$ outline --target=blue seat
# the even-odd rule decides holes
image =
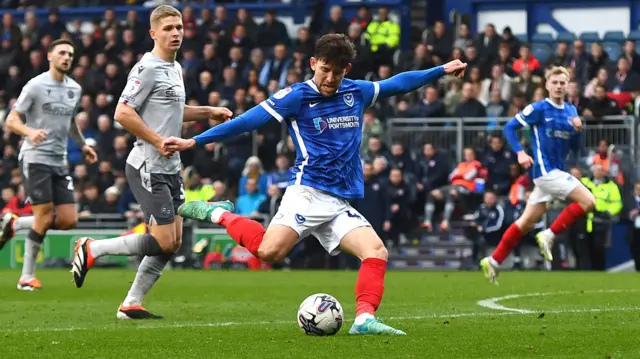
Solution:
[[[620,31],[608,31],[604,33],[603,41],[620,43],[624,41],[625,37],[624,32]]]
[[[636,30],[631,30],[627,38],[628,39],[634,41],[640,41],[640,31]]]
[[[546,44],[554,42],[554,39],[553,34],[547,33],[535,33],[531,38],[531,42],[534,43],[539,43]]]
[[[600,41],[600,37],[598,33],[596,32],[584,32],[578,37],[582,40],[586,42],[598,42]]]
[[[528,35],[526,34],[515,34],[514,37],[515,37],[520,40],[520,41],[525,43],[528,42]]]
[[[576,35],[572,33],[568,32],[562,32],[557,35],[556,40],[558,42],[567,42],[571,43],[572,42],[576,39]]]
[[[542,64],[546,63],[548,59],[552,56],[552,51],[550,47],[548,45],[540,43],[533,43],[531,47],[531,52]]]
[[[611,60],[616,61],[620,56],[622,52],[622,50],[620,44],[616,42],[612,42],[608,41],[610,42],[603,42],[602,45],[603,49],[608,55]]]

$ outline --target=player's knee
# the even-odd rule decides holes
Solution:
[[[73,215],[66,215],[63,217],[56,217],[56,221],[55,225],[56,229],[67,230],[75,228],[77,226],[78,220],[77,214]]]
[[[287,256],[287,252],[277,247],[269,245],[264,245],[263,242],[258,249],[257,254],[258,258],[262,261],[268,263],[276,263],[282,261]]]
[[[590,192],[588,194],[579,204],[584,211],[586,212],[590,212],[594,210],[596,202],[595,196]]]
[[[387,261],[388,259],[388,251],[387,249],[382,242],[383,241],[379,241],[372,245],[366,252],[362,257],[363,260],[367,258],[374,258],[381,259]]]
[[[433,189],[430,193],[431,198],[437,200],[441,200],[442,198],[442,192],[440,190],[436,189],[434,191]]]
[[[451,190],[449,193],[450,196],[454,198],[457,198],[458,194],[459,193],[455,190]]]
[[[177,240],[173,240],[159,241],[159,244],[164,253],[168,254],[177,252],[181,246],[182,242],[181,240],[175,239]]]
[[[54,222],[54,218],[53,211],[46,211],[48,212],[41,213],[41,214],[34,217],[34,227],[39,230],[47,230],[52,227]]]

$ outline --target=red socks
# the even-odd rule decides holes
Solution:
[[[387,265],[387,261],[377,258],[365,258],[362,262],[355,288],[356,300],[356,316],[365,313],[373,315],[379,306],[381,301],[384,290],[384,279]]]
[[[565,208],[556,219],[550,227],[550,230],[555,234],[561,233],[568,228],[579,218],[585,215],[585,211],[577,202],[573,202],[566,207]]]
[[[505,232],[498,246],[492,255],[492,256],[498,263],[502,263],[508,256],[511,252],[517,245],[519,241],[524,235],[521,229],[514,223],[509,226],[509,227]]]
[[[220,224],[226,228],[228,233],[233,240],[251,252],[254,256],[258,257],[257,252],[263,239],[265,232],[264,227],[259,223],[246,217],[237,215],[230,212],[226,212],[220,216]]]

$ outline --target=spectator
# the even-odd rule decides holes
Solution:
[[[616,181],[618,185],[624,185],[624,179],[623,172],[621,168],[620,163],[615,157],[613,153],[609,154],[609,148],[610,144],[607,139],[602,139],[599,143],[597,151],[592,157],[587,160],[588,165],[600,165],[608,176]]]
[[[425,92],[424,99],[416,104],[411,110],[410,112],[417,117],[437,118],[446,116],[445,112],[445,108],[443,103],[438,97],[438,93],[435,87],[429,85]]]
[[[289,160],[285,154],[279,154],[276,159],[276,169],[268,175],[268,186],[274,185],[281,190],[284,191],[289,184],[293,173]]]
[[[284,24],[276,19],[276,12],[273,8],[266,11],[264,18],[264,22],[258,26],[258,36],[257,45],[263,49],[272,49],[277,44],[289,45],[290,41],[287,29]]]
[[[375,231],[382,237],[382,233],[388,231],[391,227],[391,205],[389,201],[387,186],[387,182],[379,178],[375,175],[372,163],[367,162],[363,165],[364,187],[364,198],[354,199],[351,203],[354,208],[365,217]]]
[[[483,202],[480,206],[470,218],[471,222],[471,226],[475,227],[478,233],[482,238],[479,242],[492,246],[497,246],[501,239],[503,232],[505,221],[505,210],[502,204],[498,203],[496,192],[488,191],[484,194]],[[477,255],[473,256],[477,259]]]
[[[632,196],[630,196],[626,202],[626,218],[630,221],[629,234],[629,244],[631,255],[635,263],[635,270],[640,273],[640,180],[634,184],[634,191]]]
[[[258,211],[261,204],[267,199],[266,194],[260,193],[258,191],[258,186],[257,182],[255,178],[249,178],[245,181],[241,183],[244,184],[244,190],[241,191],[241,194],[238,198],[236,204],[236,213],[240,215],[247,216],[255,216],[260,215]]]
[[[598,85],[595,90],[595,95],[590,101],[586,109],[584,110],[583,115],[590,117],[594,117],[599,118],[605,116],[620,115],[621,111],[618,107],[616,102],[608,97],[604,86]]]
[[[393,63],[393,55],[400,43],[400,29],[399,25],[391,21],[388,16],[389,9],[383,6],[378,8],[378,19],[371,21],[367,27],[367,31],[371,44],[371,51],[373,54],[375,59],[376,65],[380,65],[384,64],[389,65]]]
[[[543,84],[543,81],[541,77],[536,75],[533,75],[528,67],[525,66],[520,69],[520,73],[517,77],[513,79],[512,84],[512,93],[515,96],[516,93],[522,94],[527,102],[530,102],[533,97],[535,90]]]
[[[574,80],[569,82],[567,89],[567,96],[565,101],[575,106],[579,114],[582,114],[584,110],[587,106],[589,102],[587,98],[581,95],[579,91],[579,85],[577,81]]]
[[[512,34],[512,29],[508,26],[503,29],[502,40],[500,46],[504,44],[508,45],[510,52],[510,56],[513,58],[517,57],[521,46],[521,43],[519,39]]]
[[[573,46],[573,52],[571,56],[570,65],[571,68],[576,80],[579,84],[581,89],[587,84],[592,77],[589,77],[588,67],[589,59],[585,49],[585,43],[581,40],[575,40]]]
[[[387,204],[390,205],[390,221],[385,221],[383,225],[383,230],[389,233],[389,238],[396,246],[399,244],[400,234],[406,234],[410,224],[411,215],[410,206],[413,201],[412,191],[404,179],[402,170],[395,168],[390,171],[389,175],[387,192],[388,194]],[[388,210],[383,207],[382,212],[384,213]]]
[[[360,27],[363,32],[364,32],[371,21],[372,20],[372,16],[367,6],[365,5],[361,5],[358,9],[357,15],[351,20],[351,23],[357,23]]]
[[[195,169],[196,168],[190,166],[184,169],[183,178],[185,194],[184,201],[188,202],[196,200],[205,201],[212,201],[216,193],[212,185],[208,183],[203,183],[201,176]]]
[[[441,62],[445,61],[449,58],[452,51],[453,40],[451,37],[450,33],[447,32],[446,27],[444,22],[438,19],[435,23],[432,31],[428,35],[426,41],[427,46],[429,51],[435,56],[439,58]]]
[[[264,173],[264,169],[261,161],[255,156],[253,156],[248,158],[245,164],[240,181],[239,192],[240,197],[245,194],[245,190],[247,187],[247,182],[251,179],[255,181],[256,190],[255,192],[259,194],[266,195],[267,189],[268,180],[268,176]]]
[[[512,176],[510,166],[516,162],[516,155],[510,149],[506,148],[504,139],[500,135],[491,137],[489,150],[485,154],[481,164],[488,170],[488,176],[487,187],[500,196],[508,194],[512,181]]]
[[[100,210],[100,213],[111,214],[118,214],[119,212],[118,204],[120,197],[120,190],[115,186],[111,186],[104,191],[104,201]]]
[[[453,44],[453,48],[464,49],[473,44],[473,40],[470,33],[468,25],[464,23],[463,23],[459,25],[459,30],[457,34],[457,38],[455,40]]]
[[[474,192],[476,188],[476,179],[479,177],[482,166],[476,159],[475,153],[472,148],[464,148],[464,159],[449,176],[450,184],[442,187],[437,188],[431,191],[427,199],[427,203],[425,209],[425,217],[423,225],[426,229],[433,230],[432,219],[435,208],[435,202],[445,202],[443,218],[440,227],[443,230],[448,230],[449,226],[449,221],[455,208],[455,201],[460,200],[464,202],[463,198]]]
[[[87,182],[82,188],[82,197],[78,203],[79,209],[79,217],[83,217],[85,218],[90,216],[93,214],[102,213],[101,209],[104,203],[101,199],[98,184],[91,182]]]
[[[364,158],[362,159],[365,161],[372,161],[379,157],[383,157],[387,158],[388,154],[385,149],[382,141],[379,137],[375,136],[371,136],[368,141],[368,147],[366,151],[362,154]]]
[[[268,218],[273,218],[276,214],[278,210],[282,200],[282,196],[283,192],[277,185],[273,184],[269,186],[267,191],[268,197],[259,205],[258,212],[261,214],[268,216]]]
[[[352,67],[347,76],[347,78],[354,79],[365,79],[368,73],[372,72],[374,69],[374,65],[371,50],[371,45],[368,39],[363,34],[360,25],[356,23],[352,23],[349,27],[348,31],[348,35],[350,39],[354,44],[356,51],[356,56],[352,63]],[[303,66],[307,67],[307,61]],[[310,56],[311,51],[309,51],[308,56]]]
[[[512,183],[510,187],[509,194],[509,202],[513,207],[524,201],[526,191],[530,188],[531,184],[529,178],[523,171],[521,166],[517,163],[511,163],[509,167]]]
[[[520,57],[515,61],[513,65],[513,70],[517,73],[521,73],[525,67],[532,73],[536,73],[541,69],[541,65],[537,58],[534,57],[531,53],[531,46],[527,44],[523,44],[520,48]]]
[[[292,65],[292,60],[287,58],[287,47],[283,44],[279,44],[274,47],[274,54],[272,58],[266,61],[265,66],[267,72],[266,73],[268,80],[273,80],[277,81],[278,88],[284,88],[286,85],[286,78],[288,71]]]
[[[456,117],[465,117],[478,118],[486,116],[486,110],[484,106],[476,99],[477,95],[476,94],[475,89],[471,83],[465,82],[462,88],[461,97],[461,101],[456,108],[453,115]]]
[[[488,78],[482,81],[481,89],[479,97],[479,101],[485,105],[485,106],[489,104],[492,90],[499,90],[500,97],[503,101],[510,102],[511,100],[511,93],[512,89],[511,82],[511,78],[504,73],[502,67],[499,65],[493,65],[491,71],[491,78]]]
[[[8,190],[6,194],[3,190],[2,195],[3,199],[6,203],[2,211],[3,214],[10,212],[14,214],[19,216],[23,216],[32,214],[32,206],[27,200],[24,189],[23,185],[19,185],[17,194],[13,194],[10,198],[11,193]]]
[[[569,44],[563,41],[558,43],[556,47],[556,51],[555,55],[549,58],[545,65],[545,68],[556,66],[570,67],[571,63],[571,59],[569,51]]]
[[[476,42],[476,47],[481,57],[487,60],[486,61],[490,63],[495,60],[496,54],[498,51],[499,46],[502,40],[500,36],[497,33],[494,24],[487,24],[484,31],[478,35]]]
[[[486,109],[487,115],[490,117],[494,117],[498,118],[507,116],[509,108],[509,103],[501,99],[501,94],[498,89],[494,89],[491,93],[491,101],[487,104]]]
[[[509,45],[505,43],[502,43],[499,48],[496,63],[498,65],[502,68],[503,73],[512,78],[518,75],[513,69],[513,63],[514,61],[510,51],[511,51]]]
[[[342,9],[339,5],[335,5],[331,7],[328,21],[325,21],[321,34],[322,35],[330,33],[343,34],[347,34],[349,24],[343,17],[342,13]]]
[[[631,68],[629,61],[626,57],[622,57],[618,60],[617,67],[617,71],[614,76],[609,77],[607,85],[607,89],[611,89],[614,93],[623,92],[627,92],[636,91],[640,90],[640,75],[634,72],[630,72]]]
[[[204,178],[213,181],[220,180],[226,178],[226,170],[227,152],[225,144],[210,143],[201,148],[197,149],[192,162],[196,172],[200,174]]]
[[[363,120],[363,132],[361,148],[361,151],[364,155],[366,146],[368,146],[369,140],[372,137],[380,137],[383,133],[383,127],[380,120],[375,117],[375,112],[372,108],[368,108],[364,111]]]
[[[632,40],[626,40],[624,44],[623,51],[621,58],[626,58],[629,63],[631,71],[639,75],[640,75],[640,56],[637,52],[636,47],[636,42]]]

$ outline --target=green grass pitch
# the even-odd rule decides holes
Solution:
[[[391,272],[387,274],[385,298],[378,314],[386,323],[408,332],[407,337],[354,337],[347,333],[353,320],[355,272],[282,272],[166,271],[145,301],[148,310],[166,316],[165,320],[134,322],[116,321],[115,313],[134,276],[134,271],[97,269],[90,273],[83,289],[75,289],[69,272],[60,270],[41,270],[37,273],[45,288],[37,292],[21,292],[14,289],[19,273],[15,271],[0,271],[0,358],[223,358],[386,358],[492,358],[640,358],[640,278],[635,273],[619,274],[569,272],[520,272],[502,273],[499,287],[488,284],[479,272]],[[295,321],[297,307],[306,296],[318,292],[330,293],[339,299],[345,310],[345,325],[335,337],[309,337],[300,332]]]

